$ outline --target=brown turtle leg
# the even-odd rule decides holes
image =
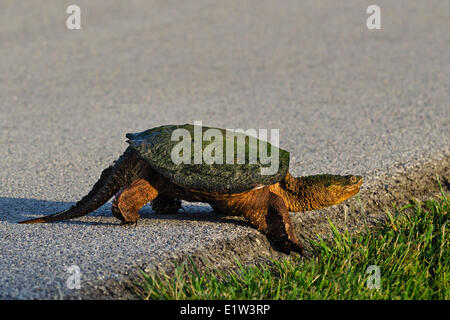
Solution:
[[[135,223],[139,218],[138,211],[147,203],[157,197],[158,192],[146,179],[137,179],[128,186],[121,189],[116,195],[112,205],[112,212],[115,217],[122,221],[122,224]]]
[[[271,240],[280,251],[287,253],[293,251],[302,254],[302,246],[295,235],[293,226],[289,214],[289,212],[282,198],[276,194],[271,192],[268,188],[262,188],[245,194],[240,197],[222,201],[219,206],[221,210],[229,212],[233,214],[240,213],[255,226],[258,230],[262,232]]]
[[[276,245],[284,249],[290,250],[302,254],[303,248],[296,236],[294,230],[289,214],[289,212],[282,198],[276,194],[270,192],[269,198],[268,209],[264,225],[266,225],[267,235],[272,238]]]
[[[158,214],[174,214],[178,212],[178,211],[181,207],[181,200],[173,198],[173,197],[165,195],[166,194],[159,194],[151,203],[152,209]]]

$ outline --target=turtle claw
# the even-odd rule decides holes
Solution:
[[[291,242],[290,245],[290,250],[299,254],[302,256],[304,255],[304,249],[302,245],[298,242],[295,243]]]
[[[303,255],[303,247],[298,241],[294,242],[290,240],[287,240],[283,241],[275,241],[274,244],[275,249],[280,252],[288,255],[292,252],[299,253],[302,257]]]

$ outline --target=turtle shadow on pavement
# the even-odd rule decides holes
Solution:
[[[61,211],[66,210],[76,203],[74,202],[51,201],[27,198],[16,198],[0,197],[0,221],[5,221],[10,223],[14,223],[42,215],[47,215]],[[242,226],[251,226],[247,221],[237,218],[224,215],[214,211],[209,207],[194,205],[187,205],[183,204],[184,209],[175,214],[157,214],[152,211],[149,205],[144,206],[140,211],[141,217],[140,222],[151,220],[176,220],[199,221],[209,222],[230,223]],[[103,222],[99,221],[81,221],[76,219],[74,220],[67,220],[56,222],[58,223],[92,225],[107,225],[114,226],[120,224],[119,220],[113,223],[108,221]],[[110,209],[112,203],[107,203],[97,210],[87,215],[93,217],[106,217],[110,218],[112,215]]]
[[[226,215],[214,210],[209,206],[190,204],[189,205],[183,204],[183,209],[180,209],[178,213],[172,214],[158,214],[153,212],[148,205],[143,208],[140,212],[142,220],[182,220],[199,221],[210,222],[229,223],[238,225],[243,226],[247,226],[252,227],[251,223],[239,216],[234,216]]]
[[[42,215],[46,215],[60,211],[70,207],[71,203],[66,202],[54,201],[43,200],[27,198],[20,198],[0,197],[0,221],[4,221],[12,223],[16,223],[23,220],[30,218],[34,216]]]

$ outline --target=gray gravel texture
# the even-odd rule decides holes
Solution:
[[[449,154],[450,88],[450,1],[376,1],[381,8],[382,30],[368,30],[366,8],[374,1],[206,1],[76,1],[82,12],[81,30],[66,30],[67,7],[72,1],[27,1],[1,0],[0,8],[0,299],[123,297],[127,296],[114,286],[133,274],[137,268],[151,268],[169,260],[214,249],[218,258],[227,256],[230,243],[240,243],[253,255],[257,244],[271,255],[271,249],[260,234],[243,221],[214,215],[208,206],[187,203],[187,213],[176,216],[154,215],[149,207],[143,209],[141,223],[136,227],[119,227],[106,205],[93,214],[76,220],[53,224],[17,225],[17,221],[65,209],[88,192],[104,168],[119,156],[126,147],[124,134],[168,123],[184,123],[202,120],[205,125],[232,128],[280,128],[280,147],[291,151],[291,172],[296,175],[320,173],[364,174],[366,193],[384,177],[419,169],[417,165],[428,161],[446,175]],[[66,266],[80,266],[82,290],[68,290]],[[308,215],[325,224],[327,218],[319,213]],[[397,188],[407,187],[407,180],[397,180]]]

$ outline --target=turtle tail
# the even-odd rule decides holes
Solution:
[[[44,223],[71,219],[83,216],[94,211],[103,205],[123,187],[129,184],[141,175],[146,166],[145,160],[140,157],[137,151],[129,147],[119,159],[112,165],[103,171],[100,178],[95,184],[90,192],[73,206],[67,210],[39,218],[18,222],[21,224]]]

